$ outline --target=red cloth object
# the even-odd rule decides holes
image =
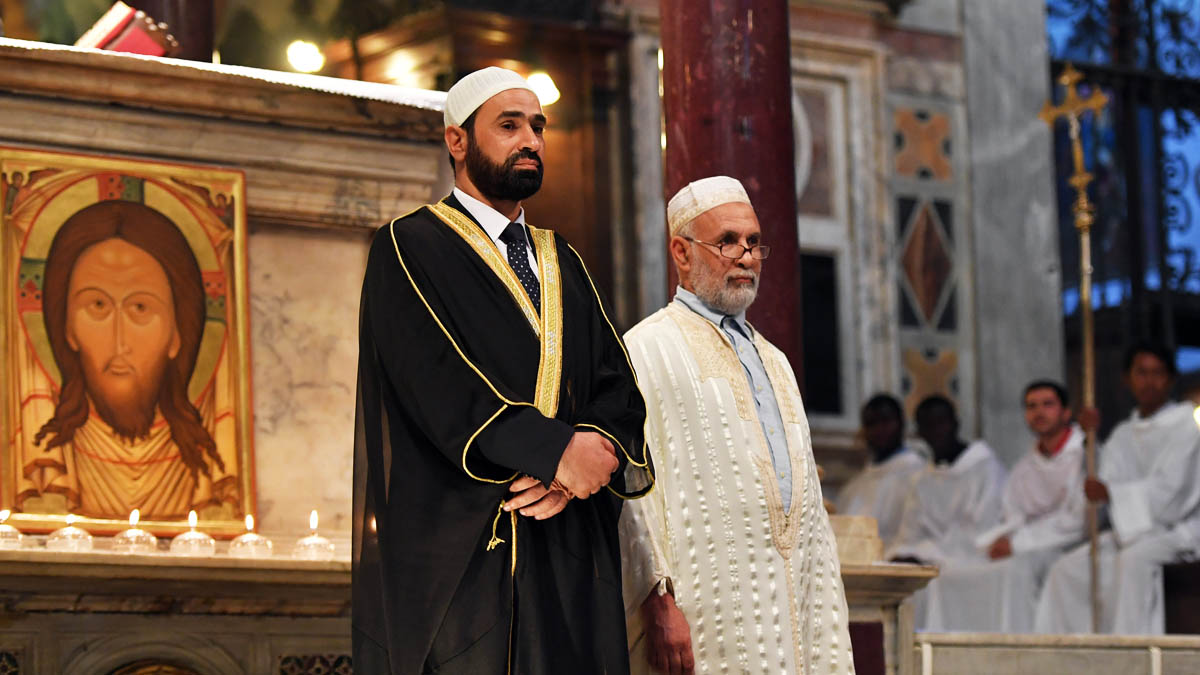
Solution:
[[[105,47],[106,50],[155,56],[163,56],[167,53],[167,49],[155,41],[144,31],[133,25]]]
[[[106,50],[155,56],[170,56],[178,51],[178,42],[166,31],[166,26],[157,22],[143,12],[136,10],[122,2],[118,1],[76,42],[76,46],[89,47]]]

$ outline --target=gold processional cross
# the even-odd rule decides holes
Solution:
[[[1064,102],[1056,106],[1052,104],[1052,98],[1044,104],[1039,117],[1052,128],[1059,119],[1067,120],[1072,149],[1074,172],[1068,181],[1077,193],[1072,205],[1075,226],[1080,236],[1080,303],[1082,323],[1083,361],[1083,409],[1095,408],[1094,327],[1092,305],[1091,229],[1094,222],[1094,208],[1087,195],[1087,188],[1093,177],[1085,168],[1082,143],[1080,137],[1080,117],[1089,111],[1098,116],[1108,103],[1108,97],[1097,87],[1093,87],[1091,93],[1086,99],[1080,98],[1077,86],[1084,76],[1068,63],[1056,81],[1065,88]],[[1088,501],[1087,518],[1090,541],[1090,588],[1092,631],[1098,634],[1100,614],[1097,504]],[[1086,430],[1086,470],[1089,478],[1095,478],[1096,466],[1096,430],[1092,428]]]

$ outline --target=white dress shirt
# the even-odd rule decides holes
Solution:
[[[510,221],[503,215],[490,206],[476,199],[455,186],[452,193],[482,227],[498,248],[502,256],[507,260],[507,245],[499,238],[511,222],[515,222],[525,225],[525,217],[523,207],[514,221]],[[526,228],[526,250],[532,272],[540,280],[538,263]]]

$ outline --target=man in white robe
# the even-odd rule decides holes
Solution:
[[[1065,549],[1083,540],[1085,503],[1079,487],[1083,480],[1083,431],[1072,424],[1065,387],[1042,379],[1027,386],[1024,397],[1026,422],[1037,439],[1031,451],[1021,458],[1010,473],[1001,499],[1001,523],[975,539],[980,552],[986,552],[986,560],[974,556],[945,560],[938,578],[926,595],[924,630],[1026,633],[1033,631],[1038,593],[1047,569]]]
[[[770,253],[742,184],[731,178],[714,176],[685,186],[669,203],[670,251],[681,281],[672,302],[631,329],[625,339],[647,406],[646,437],[656,456],[657,486],[647,498],[626,504],[621,521],[624,587],[632,672],[853,673],[846,606],[835,543],[824,505],[797,383],[785,356],[745,321],[745,311],[754,300],[762,261]]]
[[[925,457],[908,447],[904,442],[905,425],[903,409],[896,398],[887,394],[876,394],[862,407],[860,418],[865,442],[872,456],[870,462],[839,491],[835,503],[838,514],[873,517],[877,522],[879,536],[885,548],[891,545],[898,530],[904,504],[914,481],[927,463]]]
[[[1148,342],[1135,345],[1126,355],[1124,380],[1138,405],[1130,417],[1116,427],[1100,452],[1098,478],[1083,481],[1087,498],[1101,505],[1112,528],[1100,536],[1100,631],[1127,634],[1162,634],[1165,630],[1162,565],[1193,555],[1197,549],[1195,533],[1187,524],[1200,516],[1200,433],[1190,404],[1170,402],[1169,397],[1176,369],[1173,355],[1162,347]],[[1092,630],[1089,588],[1089,547],[1085,543],[1062,557],[1051,567],[1039,602],[1036,621],[1039,632],[1060,633],[1083,633]]]
[[[934,460],[920,472],[906,501],[897,537],[885,556],[893,561],[937,565],[943,569],[987,560],[976,544],[977,537],[999,522],[1002,491],[1007,471],[984,440],[977,440],[967,445],[959,437],[959,421],[952,403],[943,396],[933,395],[920,402],[915,415],[918,432],[932,450]],[[947,606],[939,581],[935,579],[914,597],[914,622],[918,629],[944,623],[940,614]]]

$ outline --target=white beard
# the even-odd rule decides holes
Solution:
[[[695,294],[705,305],[725,315],[736,316],[746,311],[756,298],[759,278],[753,271],[735,267],[722,276],[706,265],[697,265],[693,269],[691,280]],[[749,278],[753,280],[749,286],[733,285],[733,280],[738,278]]]

